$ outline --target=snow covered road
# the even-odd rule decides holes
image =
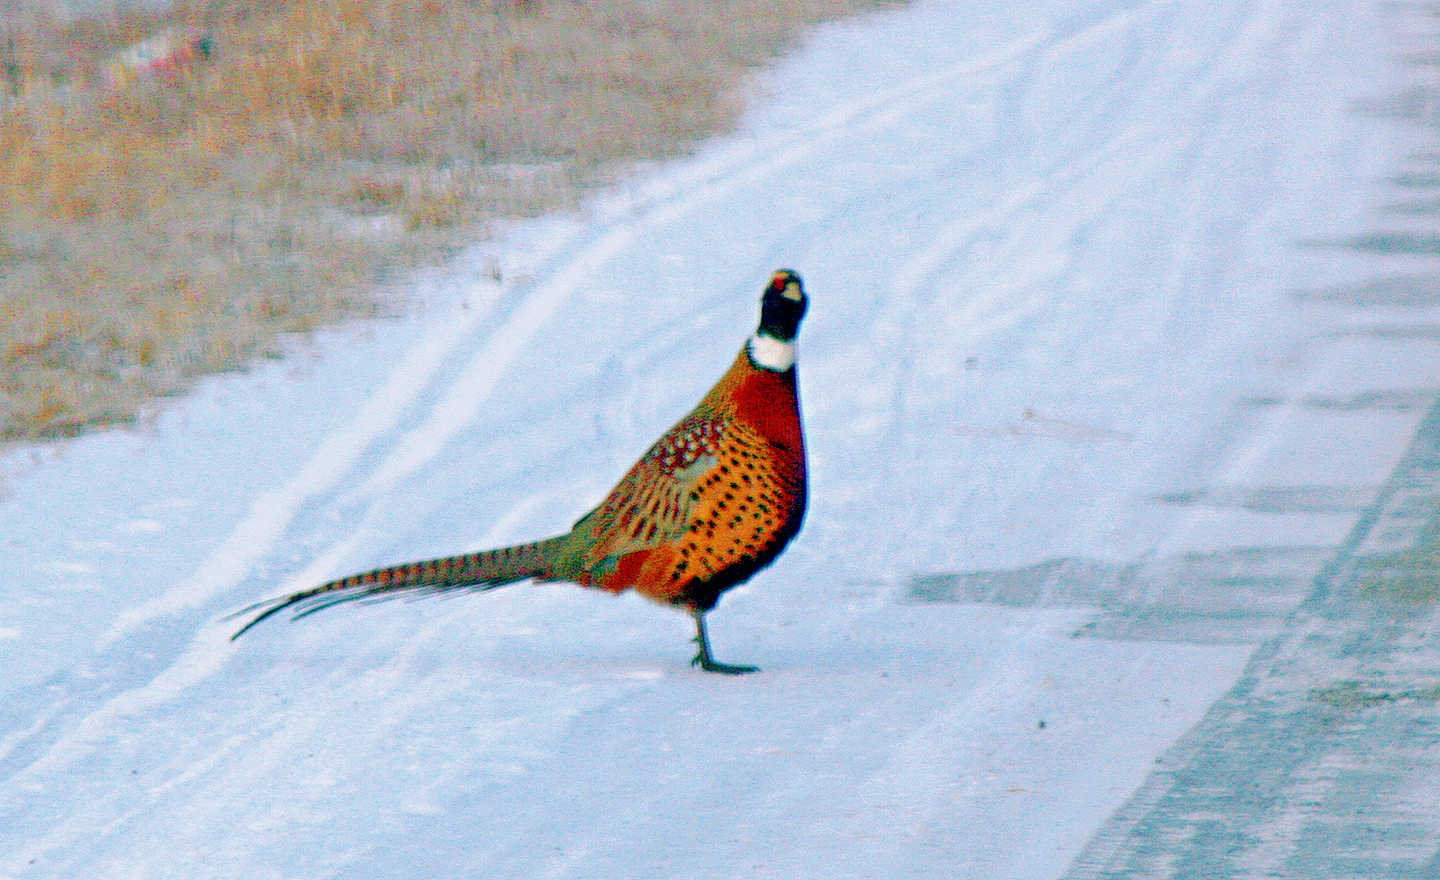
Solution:
[[[1433,257],[1326,245],[1373,233],[1375,205],[1419,135],[1353,110],[1407,85],[1382,35],[1394,25],[1372,1],[923,2],[830,28],[760,83],[767,93],[739,133],[600,199],[583,217],[527,223],[417,283],[426,306],[411,318],[323,334],[316,355],[213,381],[143,431],[87,437],[50,456],[11,456],[0,530],[0,877],[1059,878],[1185,732],[1237,681],[1257,645],[1276,634],[1394,468],[1440,385],[1440,336],[1389,331],[1437,311],[1345,299],[1383,275],[1433,273]],[[813,303],[801,339],[801,383],[812,457],[812,506],[805,530],[777,564],[726,598],[710,620],[718,654],[765,670],[739,681],[691,671],[688,619],[634,598],[528,585],[450,601],[339,608],[295,624],[267,623],[232,645],[226,615],[252,602],[365,567],[549,536],[569,527],[716,378],[752,328],[759,287],[779,265],[804,273]]]

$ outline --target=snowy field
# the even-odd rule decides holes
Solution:
[[[827,28],[756,86],[762,94],[741,132],[600,199],[580,217],[526,223],[416,283],[423,306],[411,318],[324,333],[314,353],[209,382],[146,427],[8,457],[0,529],[0,878],[1057,878],[1241,673],[1257,644],[1274,634],[1395,465],[1440,383],[1437,337],[1382,331],[1420,312],[1344,301],[1380,276],[1432,273],[1434,258],[1333,246],[1372,233],[1387,180],[1422,146],[1420,132],[1354,109],[1409,87],[1392,38],[1404,16],[1382,3],[1266,0],[927,1]],[[718,656],[764,670],[739,680],[692,671],[689,619],[638,599],[528,584],[455,600],[342,607],[296,623],[268,622],[232,644],[229,614],[260,599],[363,568],[548,536],[567,529],[720,374],[754,326],[759,289],[780,265],[802,272],[812,299],[799,362],[813,478],[809,521],[789,552],[709,616]]]

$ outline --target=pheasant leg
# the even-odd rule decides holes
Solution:
[[[699,650],[691,665],[698,666],[705,671],[731,675],[738,675],[759,672],[758,667],[746,665],[733,665],[720,663],[714,660],[711,651],[703,611],[695,611],[694,616],[697,627],[697,634],[694,640],[699,646]]]

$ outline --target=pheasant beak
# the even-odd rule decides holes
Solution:
[[[779,290],[784,297],[790,300],[798,302],[804,300],[800,279],[794,273],[787,270],[776,271],[772,278],[771,287]]]

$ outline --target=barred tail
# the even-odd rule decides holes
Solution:
[[[230,619],[256,611],[260,612],[231,637],[232,641],[260,622],[281,611],[294,608],[293,621],[334,605],[354,601],[380,601],[408,595],[415,596],[461,589],[483,591],[530,578],[544,579],[553,575],[552,556],[568,535],[538,542],[463,555],[402,564],[360,573],[286,596],[274,598],[245,608],[226,619]]]

